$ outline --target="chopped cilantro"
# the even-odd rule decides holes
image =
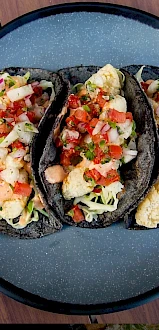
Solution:
[[[94,179],[90,177],[88,177],[85,173],[84,176],[83,176],[86,182],[90,181],[92,184],[93,185],[95,185],[96,184]]]
[[[84,95],[82,96],[81,96],[80,100],[83,101],[89,101],[90,99],[88,95]]]
[[[108,121],[108,125],[109,123],[110,127],[115,128],[117,127],[116,123],[111,121]]]
[[[123,156],[120,160],[122,164],[125,164],[125,160]]]
[[[103,148],[104,147],[106,142],[104,141],[106,140],[101,140],[99,143],[100,148]]]
[[[126,142],[124,141],[125,142],[121,145],[125,148],[129,147],[128,146]]]
[[[4,95],[5,91],[6,90],[2,90],[0,93],[0,97]]]
[[[79,146],[75,146],[74,150],[75,149],[77,151],[82,151],[83,149]]]
[[[110,158],[106,158],[102,160],[101,163],[102,164],[104,164],[110,162]]]
[[[91,81],[88,81],[87,86],[89,90],[89,91],[94,92],[97,87],[96,84],[91,83]]]
[[[89,160],[93,160],[95,156],[95,154],[89,150],[88,149],[85,153],[85,157]]]
[[[93,150],[94,152],[95,146],[93,142],[89,142],[91,143],[87,143],[89,144],[87,145],[89,150],[92,152]]]
[[[109,96],[109,100],[111,100],[115,98],[113,97],[115,96],[111,95]]]
[[[2,211],[3,210],[1,205],[0,207],[0,211]]]
[[[115,126],[117,127],[118,134],[120,135],[124,133],[119,126]]]

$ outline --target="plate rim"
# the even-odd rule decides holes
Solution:
[[[115,302],[98,304],[88,304],[88,305],[59,302],[42,297],[22,289],[0,277],[0,292],[13,299],[24,304],[38,309],[55,313],[71,315],[76,315],[105,314],[117,312],[134,308],[152,301],[159,298],[159,286],[151,290],[137,296]],[[134,19],[158,29],[159,29],[159,17],[139,9],[122,5],[108,3],[92,2],[78,2],[74,3],[67,3],[48,6],[32,11],[20,16],[0,27],[0,39],[17,28],[27,23],[37,20],[37,19],[47,17],[52,15],[76,12],[82,11],[85,12],[100,12],[106,14],[120,15],[125,17]]]

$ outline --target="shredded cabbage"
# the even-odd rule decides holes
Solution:
[[[119,199],[117,198],[117,194],[123,190],[124,186],[120,183],[122,182],[117,181],[105,187],[101,187],[102,191],[101,193],[97,193],[91,192],[90,194],[84,195],[85,196],[75,198],[74,203],[75,205],[78,204],[80,208],[84,212],[85,216],[85,220],[88,222],[92,222],[94,218],[96,221],[97,219],[97,215],[102,214],[105,212],[112,212],[117,209],[117,207]],[[98,201],[100,198],[100,202]],[[81,203],[85,205],[81,205],[81,204]]]
[[[52,90],[51,96],[50,97],[50,101],[53,101],[55,97],[55,93],[53,85],[51,81],[41,80],[39,86],[41,86],[43,89],[44,90],[50,87]]]
[[[135,77],[139,83],[143,82],[142,75],[143,70],[145,66],[144,64],[142,67],[141,65],[141,67],[137,72],[135,75]]]

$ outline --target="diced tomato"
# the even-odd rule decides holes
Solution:
[[[57,148],[60,147],[64,146],[63,145],[63,144],[60,138],[58,136],[55,141],[55,144]]]
[[[67,166],[71,165],[71,159],[72,155],[76,153],[76,151],[72,148],[68,149],[70,150],[63,150],[60,156],[60,162],[63,166]]]
[[[0,125],[0,134],[5,134],[3,133],[7,134],[11,131],[13,127],[8,123],[3,123],[1,124]]]
[[[41,86],[36,86],[32,88],[34,89],[33,90],[36,97],[38,97],[42,96],[43,92],[43,90]]]
[[[35,117],[35,113],[32,111],[27,111],[27,117],[29,118],[30,122],[35,123],[36,121]]]
[[[116,159],[120,159],[122,155],[122,153],[123,151],[121,146],[117,145],[110,145],[109,148],[109,153],[110,157]]]
[[[104,152],[99,146],[98,144],[97,144],[94,151],[95,156],[94,163],[96,164],[100,164],[103,159],[106,158],[106,154]]]
[[[4,137],[4,138],[9,134],[7,133],[0,133],[0,138]]]
[[[70,116],[66,118],[66,122],[69,127],[72,127],[78,125],[79,121],[73,114],[72,116]]]
[[[95,128],[96,124],[100,121],[99,120],[98,118],[93,118],[89,123],[90,126],[94,128]]]
[[[96,103],[98,103],[101,108],[103,108],[106,102],[106,101],[103,97],[103,92],[100,91],[97,96]]]
[[[103,190],[100,188],[96,188],[96,186],[93,190],[93,192],[98,193],[99,193]]]
[[[91,111],[91,113],[94,117],[98,117],[100,113],[100,108],[99,104],[94,104],[90,103],[92,104],[88,104]]]
[[[68,104],[70,109],[71,108],[75,109],[79,107],[80,105],[80,100],[78,96],[73,94],[71,94],[68,99]]]
[[[126,112],[126,119],[130,119],[132,121],[133,120],[133,116],[131,112]]]
[[[99,185],[107,186],[114,182],[119,181],[120,181],[120,177],[117,171],[112,169],[113,170],[111,170],[107,173],[107,177],[101,176],[101,177],[97,182],[98,186]]]
[[[81,122],[88,122],[89,118],[88,120],[89,116],[88,114],[85,110],[77,109],[74,114],[75,118],[79,120]]]
[[[141,85],[144,91],[146,92],[149,86],[149,84],[145,82],[141,82]]]
[[[24,113],[24,111],[23,110],[19,108],[16,112],[16,115],[17,117]]]
[[[72,209],[74,213],[73,218],[74,222],[76,222],[77,223],[85,220],[84,214],[83,213],[81,209],[80,211],[80,207],[79,209],[78,205],[75,205]]]
[[[108,112],[108,119],[109,117],[110,121],[120,123],[124,123],[126,120],[126,113],[122,112],[120,112],[114,109],[110,109]]]
[[[6,111],[2,110],[0,110],[0,118],[5,118],[6,116]]]
[[[17,113],[17,110],[21,109],[26,107],[26,104],[24,100],[21,100],[13,102],[13,108],[12,106],[11,112],[15,113],[16,111]]]
[[[16,194],[23,195],[21,196],[29,197],[32,191],[32,190],[31,186],[27,183],[21,183],[17,181],[15,185],[13,193],[14,192]]]
[[[101,176],[101,175],[94,167],[94,169],[86,171],[85,170],[85,174],[88,178],[92,178],[96,183]]]
[[[103,134],[104,135],[100,134],[92,135],[92,139],[95,144],[98,144],[100,141],[105,140],[105,142],[108,142],[108,134],[107,133]]]
[[[14,141],[11,145],[12,149],[16,148],[17,149],[25,149],[25,147],[22,142],[21,142],[18,140]]]

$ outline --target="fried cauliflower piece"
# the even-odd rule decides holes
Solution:
[[[157,226],[159,223],[159,181],[157,181],[157,182],[151,189],[144,200],[138,205],[137,211],[135,215],[136,223],[139,225],[144,226],[148,228],[157,228]]]
[[[108,64],[103,67],[96,73],[91,76],[85,83],[86,88],[88,88],[89,82],[92,84],[94,84],[97,88],[101,88],[109,95],[115,95],[120,94],[121,86],[119,77],[117,71],[111,64]]]
[[[63,181],[62,190],[63,197],[67,200],[69,200],[75,197],[79,197],[84,195],[92,191],[94,188],[93,184],[90,181],[88,182],[85,181],[83,175],[84,175],[85,167],[77,167],[73,169]]]

